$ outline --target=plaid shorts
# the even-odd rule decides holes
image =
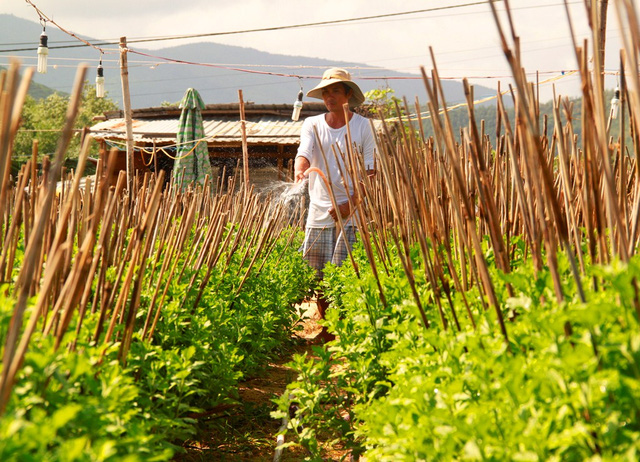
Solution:
[[[356,230],[354,226],[345,226],[346,241],[341,233],[336,237],[338,231],[338,227],[324,228],[306,228],[305,239],[302,247],[303,257],[316,271],[318,279],[322,279],[324,266],[329,262],[338,266],[348,257],[348,252],[352,247],[356,239]]]

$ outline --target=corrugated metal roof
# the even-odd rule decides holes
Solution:
[[[272,116],[257,117],[246,121],[247,140],[249,144],[282,144],[295,145],[299,143],[300,132],[303,121],[293,121],[287,118]],[[132,122],[134,142],[147,143],[174,143],[178,129],[178,118],[170,119],[134,119]],[[210,144],[231,144],[240,143],[242,139],[241,130],[241,122],[237,119],[222,117],[204,120],[204,130]],[[121,118],[116,118],[97,123],[91,127],[90,132],[93,137],[97,139],[125,140],[125,121]]]

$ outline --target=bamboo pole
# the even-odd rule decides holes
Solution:
[[[133,177],[134,173],[133,168],[134,144],[132,130],[132,112],[130,98],[128,61],[127,54],[128,53],[126,37],[120,37],[119,45],[120,55],[121,87],[122,85],[126,138],[126,163],[127,185],[127,190],[131,192],[133,189]]]
[[[245,197],[249,196],[248,195],[250,185],[249,170],[248,141],[247,143],[246,122],[245,109],[242,90],[238,90],[239,105],[241,128],[243,164],[243,173],[244,189]]]

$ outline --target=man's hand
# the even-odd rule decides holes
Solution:
[[[302,182],[305,178],[304,172],[310,168],[310,164],[309,160],[304,157],[300,156],[301,157],[296,157],[294,167],[294,183],[298,183]]]
[[[338,210],[340,213],[341,218],[344,219],[348,218],[351,212],[350,202],[346,202],[338,205]],[[336,210],[334,207],[331,207],[328,212],[333,219],[333,220],[337,222],[338,220]]]

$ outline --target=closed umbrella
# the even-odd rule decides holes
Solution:
[[[173,178],[176,183],[183,181],[179,186],[183,189],[192,182],[204,185],[207,175],[211,178],[212,171],[208,153],[207,143],[204,137],[204,129],[201,110],[205,108],[205,104],[197,91],[192,88],[188,88],[179,106],[182,110],[180,117],[177,138],[177,154],[173,170]]]

